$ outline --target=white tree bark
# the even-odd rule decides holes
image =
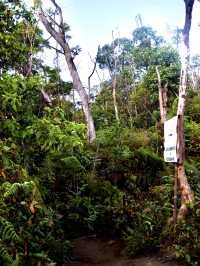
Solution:
[[[185,151],[184,128],[184,117],[185,103],[186,93],[187,79],[189,64],[189,57],[190,53],[189,44],[189,35],[191,26],[192,16],[192,12],[194,0],[184,0],[185,4],[185,23],[184,28],[182,33],[182,37],[181,66],[181,71],[179,89],[179,98],[177,111],[178,121],[177,131],[178,135],[177,146],[178,159],[177,168],[177,178],[179,183],[181,195],[181,206],[179,210],[178,216],[178,220],[182,220],[187,213],[187,204],[192,202],[194,200],[194,196],[187,179],[185,172],[184,164],[185,156]]]
[[[156,69],[158,80],[159,97],[160,114],[160,121],[163,126],[165,121],[166,121],[167,117],[167,82],[163,88],[161,82],[160,73],[158,67],[156,67]]]

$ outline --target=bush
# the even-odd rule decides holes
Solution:
[[[193,97],[188,99],[187,101],[186,108],[186,115],[193,121],[197,123],[200,123],[200,118],[199,114],[200,106],[200,96],[193,96]]]
[[[176,252],[176,256],[185,260],[188,264],[193,266],[195,265],[199,265],[200,251],[199,253],[200,247],[200,211],[199,204],[200,204],[199,200],[195,202],[194,202],[192,206],[190,206],[190,210],[188,215],[186,219],[177,224],[173,233],[172,237],[173,241],[173,245]]]
[[[186,122],[185,130],[185,134],[186,146],[188,154],[193,156],[195,155],[199,155],[200,153],[200,124],[197,123],[193,121],[189,121],[191,122]]]
[[[104,181],[89,177],[85,181],[82,185],[79,192],[71,196],[69,199],[67,210],[68,209],[67,213],[65,217],[66,221],[65,222],[67,228],[73,228],[73,232],[82,233],[100,232],[104,232],[112,234],[116,231],[117,226],[114,226],[117,222],[118,215],[123,208],[123,197],[124,193],[114,186],[108,181]]]

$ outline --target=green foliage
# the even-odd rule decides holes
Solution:
[[[64,215],[60,213],[59,204],[63,199],[60,193],[63,189],[67,195],[67,189],[76,189],[76,185],[75,178],[78,181],[85,170],[82,165],[82,161],[86,166],[87,156],[82,154],[85,141],[85,126],[77,123],[71,122],[66,119],[67,116],[61,107],[49,108],[44,107],[44,103],[41,102],[40,90],[45,85],[44,80],[40,77],[35,76],[28,78],[17,76],[4,75],[1,79],[1,91],[0,95],[1,107],[0,123],[1,127],[0,133],[1,137],[0,144],[0,177],[1,191],[0,202],[1,232],[3,235],[1,242],[1,259],[6,265],[17,264],[19,260],[20,265],[34,265],[38,263],[46,264],[55,261],[62,265],[69,253],[70,247],[66,232],[62,226],[61,219]],[[37,187],[39,187],[43,198],[49,202],[47,208],[43,202]],[[56,211],[51,213],[50,202]],[[15,239],[16,235],[20,237]],[[57,206],[54,205],[56,201]]]
[[[200,96],[194,95],[193,97],[188,99],[187,101],[186,108],[186,114],[188,117],[188,118],[197,123],[200,123],[200,120],[198,112],[199,112],[200,108]]]
[[[112,100],[112,96],[110,84],[106,82],[103,85],[102,83],[102,88],[100,94],[96,97],[95,102],[96,103],[92,104],[92,111],[95,123],[96,128],[97,130],[101,128],[102,126],[106,126],[110,125],[115,121],[114,108]]]
[[[106,44],[102,47],[99,47],[97,57],[97,61],[101,69],[106,69],[108,70],[110,75],[112,75],[116,70],[117,72],[120,70],[121,66],[123,67],[129,65],[130,65],[131,58],[130,55],[130,50],[131,52],[133,46],[133,42],[129,39],[125,38],[117,38],[110,44]],[[117,53],[116,55],[116,51],[117,49]]]
[[[39,262],[44,263],[52,262],[52,258],[56,260],[55,254],[51,253],[53,243],[56,242],[60,245],[60,249],[69,249],[69,243],[65,240],[61,246],[61,239],[60,239],[58,241],[56,234],[58,234],[59,238],[62,238],[63,231],[57,226],[55,226],[57,219],[56,215],[51,210],[44,207],[40,194],[33,180],[28,182],[18,183],[12,183],[7,182],[2,184],[0,188],[1,192],[1,196],[0,200],[1,204],[0,209],[0,227],[1,251],[0,256],[5,265],[11,265],[19,260],[19,265],[23,265],[27,263],[30,265],[34,265]],[[59,261],[63,261],[65,254],[60,255]],[[4,206],[5,210],[1,210],[2,206]]]
[[[150,144],[150,138],[147,131],[144,130],[144,131],[137,129],[131,129],[125,128],[121,137],[121,143],[130,147],[133,149],[137,149],[142,147],[149,146]]]
[[[1,240],[0,243],[0,262],[5,262],[3,263],[7,266],[12,265],[14,266],[14,262],[12,258],[7,251],[6,247],[2,242]]]
[[[19,193],[22,191],[28,191],[26,192],[31,193],[35,185],[33,181],[28,181],[30,182],[18,183],[14,183],[12,184],[8,182],[4,182],[2,185],[2,190],[4,191],[3,196],[4,200],[8,199],[9,198],[14,197]]]
[[[190,121],[185,123],[186,133],[185,132],[186,138],[186,143],[188,151],[189,154],[192,155],[199,154],[200,152],[200,124],[193,121]]]
[[[63,117],[62,110],[58,109],[56,110],[46,109],[47,113],[47,117],[43,117],[35,120],[33,124],[27,128],[26,135],[30,137],[35,138],[36,142],[42,150],[47,152],[53,150],[51,151],[67,150],[82,146],[82,140],[84,137],[85,129],[84,125],[77,124],[73,122],[66,121]],[[56,113],[58,114],[60,111],[60,117],[57,116],[54,118],[51,117]]]
[[[13,254],[16,253],[17,249],[14,251],[12,243],[18,243],[18,246],[21,241],[22,241],[21,236],[22,235],[19,236],[16,232],[16,222],[14,226],[14,221],[12,216],[10,220],[10,210],[15,206],[12,206],[16,200],[15,199],[19,196],[17,196],[20,190],[20,194],[24,193],[30,194],[32,191],[34,184],[31,180],[30,182],[20,183],[16,183],[12,184],[8,182],[4,183],[0,186],[1,195],[0,200],[0,253],[0,257],[1,261],[5,263],[7,265],[13,265],[14,261]],[[6,210],[2,210],[2,207],[6,208],[4,209]],[[32,188],[31,190],[29,189]]]
[[[9,241],[14,240],[12,241],[17,240],[19,239],[19,238],[14,229],[13,225],[9,222],[3,218],[1,216],[0,219],[0,236],[1,240],[5,241],[6,240],[11,240]]]
[[[71,224],[76,226],[75,228],[77,232],[89,232],[87,233],[96,232],[109,232],[109,234],[113,234],[117,230],[119,230],[118,222],[119,218],[118,216],[122,210],[124,193],[120,191],[117,187],[113,186],[109,181],[105,181],[91,177],[88,177],[85,182],[80,189],[80,191],[70,198],[68,210],[69,214],[68,221],[68,225]]]
[[[151,250],[159,248],[160,242],[161,242],[162,232],[165,226],[167,220],[172,213],[172,205],[170,201],[172,190],[172,181],[171,177],[163,177],[159,186],[158,185],[151,188],[151,190],[147,193],[143,194],[139,191],[135,193],[134,197],[135,201],[130,199],[129,195],[128,207],[131,211],[129,209],[129,214],[131,216],[127,225],[127,229],[124,234],[124,238],[127,243],[127,250],[130,255],[133,256],[147,249]]]
[[[131,175],[137,176],[136,181],[137,185],[144,189],[148,189],[149,185],[153,183],[157,178],[158,174],[163,168],[163,163],[159,156],[154,153],[152,149],[147,149],[145,145],[149,145],[151,141],[148,135],[147,131],[142,131],[131,129],[121,129],[117,126],[118,127],[105,129],[98,132],[97,139],[98,152],[97,156],[98,160],[95,167],[96,172],[97,176],[102,177],[109,180],[115,184],[123,185],[128,177],[133,176]]]
[[[142,26],[135,29],[132,34],[133,36],[133,43],[137,46],[141,48],[148,48],[161,45],[164,41],[163,37],[159,36],[158,37],[155,31],[150,27]]]
[[[22,3],[22,1],[12,1],[6,0],[4,1],[0,0],[0,12],[1,16],[0,25],[0,62],[0,67],[1,71],[15,70],[19,73],[25,73],[26,69],[25,65],[28,63],[28,59],[30,52],[34,55],[38,52],[42,42],[41,30],[36,26],[36,19],[33,14],[33,13],[26,9],[26,8]],[[31,39],[33,39],[33,43],[29,43]]]
[[[170,236],[171,236],[176,253],[176,256],[185,260],[188,264],[188,265],[192,265],[194,266],[199,264],[199,250],[200,246],[199,231],[200,229],[199,224],[199,212],[200,214],[199,205],[199,199],[197,199],[190,208],[189,214],[186,219],[180,222],[171,233]]]
[[[42,70],[44,74],[46,81],[44,88],[49,93],[55,97],[59,94],[63,96],[68,95],[69,95],[73,87],[73,83],[69,82],[66,82],[62,80],[60,75],[61,69],[57,68],[52,68],[48,66],[42,66]]]

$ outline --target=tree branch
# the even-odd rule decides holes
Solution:
[[[47,48],[55,50],[56,52],[61,54],[64,55],[64,52],[61,50],[57,49],[57,48],[52,46],[48,44],[47,45],[46,44]]]
[[[60,18],[60,26],[63,27],[64,26],[64,22],[61,8],[60,7],[55,1],[56,0],[51,0],[51,1],[55,7],[56,9],[57,10],[58,10]]]
[[[91,85],[90,81],[92,76],[93,76],[94,73],[96,69],[97,62],[97,58],[96,57],[94,64],[91,74],[88,76],[88,93],[90,98]]]
[[[42,89],[41,88],[41,93],[46,104],[51,107],[53,106],[52,101],[49,96],[47,92],[46,92]]]

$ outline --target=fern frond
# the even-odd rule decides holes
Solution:
[[[22,190],[26,192],[31,192],[35,186],[35,183],[32,181],[28,181],[30,182],[16,183],[12,183],[14,184],[7,182],[3,183],[2,188],[4,191],[3,198],[6,199],[10,197],[16,196],[16,195],[20,189],[21,190]]]
[[[8,240],[12,241],[17,240],[19,240],[19,237],[15,231],[14,226],[8,221],[2,217],[0,217],[0,239],[3,241]]]
[[[11,265],[13,264],[13,260],[11,256],[9,254],[5,246],[0,239],[0,263],[1,261],[5,264],[2,265],[8,265],[6,266]]]

